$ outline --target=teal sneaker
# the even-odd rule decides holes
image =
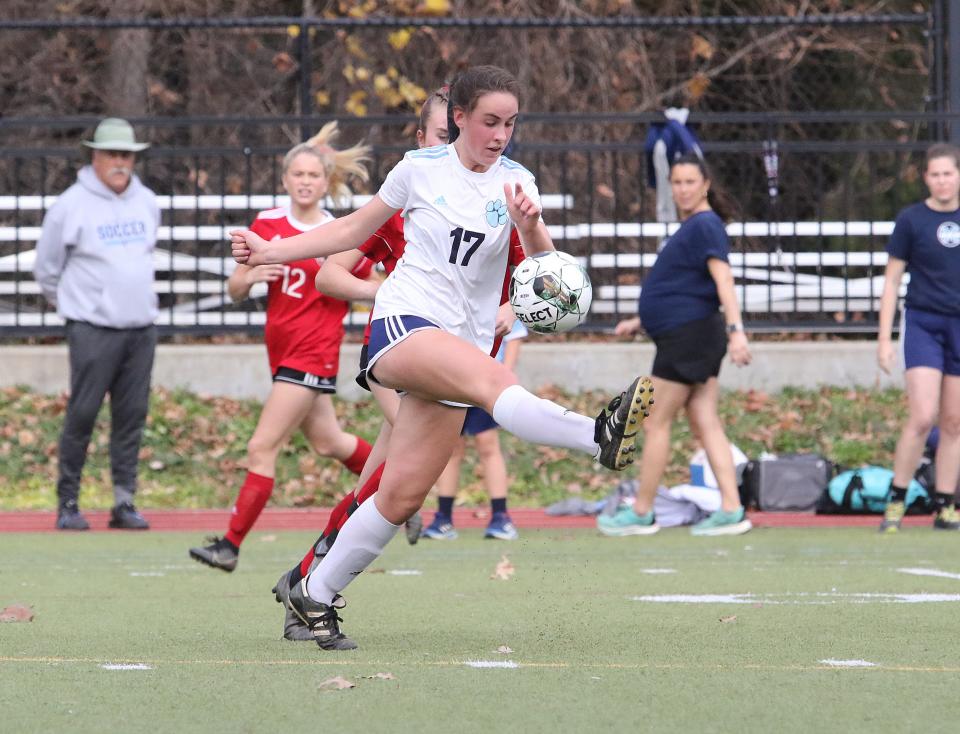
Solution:
[[[698,536],[738,535],[746,533],[753,527],[751,521],[745,517],[745,508],[741,507],[736,510],[730,512],[718,510],[705,519],[694,525],[691,529],[691,534]]]
[[[660,527],[656,522],[653,511],[640,515],[636,514],[631,506],[626,505],[620,507],[614,515],[600,515],[597,519],[598,530],[604,535],[612,537],[619,537],[633,535],[651,535],[659,531]]]

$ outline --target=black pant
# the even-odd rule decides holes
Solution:
[[[57,492],[60,505],[78,498],[80,481],[93,428],[106,394],[110,393],[111,421],[110,452],[112,478],[117,502],[131,500],[136,488],[139,447],[148,410],[151,374],[157,337],[154,325],[132,329],[114,329],[99,327],[83,322],[69,321],[66,328],[70,368],[70,395],[59,446],[59,476]]]

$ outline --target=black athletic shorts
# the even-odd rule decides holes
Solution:
[[[286,367],[280,366],[273,376],[273,381],[287,382],[299,385],[324,393],[328,393],[332,394],[336,392],[336,375],[330,376],[320,376]]]
[[[727,350],[727,336],[724,315],[718,312],[710,317],[688,323],[652,338],[657,348],[651,374],[662,379],[690,385],[705,383],[709,378],[718,376],[722,362]]]

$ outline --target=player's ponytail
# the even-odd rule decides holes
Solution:
[[[305,142],[293,147],[284,157],[283,166],[284,174],[296,155],[303,153],[315,154],[323,163],[328,183],[328,195],[337,203],[348,203],[353,192],[347,182],[353,177],[363,182],[369,181],[369,173],[364,163],[371,161],[370,153],[371,147],[361,143],[342,150],[335,149],[332,144],[339,134],[337,121],[331,121],[323,126],[318,133]]]

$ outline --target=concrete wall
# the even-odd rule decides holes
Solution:
[[[876,365],[874,342],[768,342],[752,344],[753,364],[739,369],[727,361],[720,375],[721,385],[729,389],[758,389],[773,393],[786,386],[811,387],[822,385],[877,387],[902,386],[902,372],[898,369],[892,377],[883,375]],[[518,373],[523,384],[533,388],[550,382],[572,392],[591,388],[611,392],[620,391],[637,374],[649,372],[654,351],[650,343],[537,343],[534,336],[523,346]],[[264,347],[260,345],[160,345],[153,374],[153,384],[170,388],[181,387],[200,393],[240,398],[264,398],[271,386]],[[0,386],[25,385],[44,393],[63,392],[68,384],[67,351],[65,345],[51,346],[0,346]],[[342,348],[339,385],[340,396],[353,400],[367,394],[354,384],[360,345],[349,344]]]

